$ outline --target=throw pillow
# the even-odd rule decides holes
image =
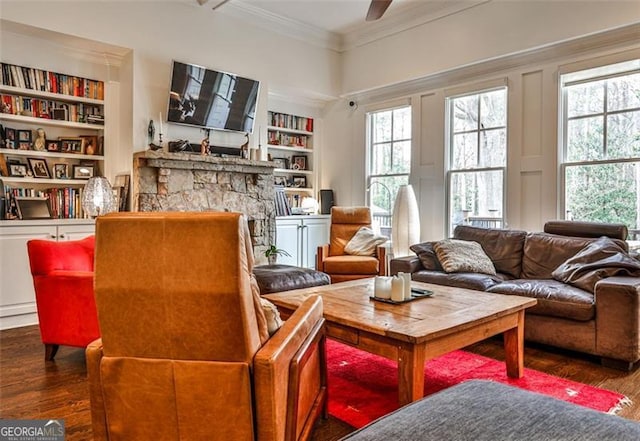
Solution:
[[[376,235],[373,230],[367,227],[361,227],[346,245],[344,251],[346,254],[363,256],[375,256],[376,252],[376,247],[388,241],[387,237]]]
[[[260,298],[261,305],[267,321],[267,327],[269,335],[272,336],[284,323],[280,316],[279,312],[276,306],[272,303],[266,299]]]
[[[596,283],[603,278],[619,275],[635,277],[640,277],[640,262],[632,257],[618,244],[608,237],[603,236],[587,245],[579,252],[558,266],[552,273],[552,277],[556,280],[567,283],[587,291],[594,293]]]
[[[496,271],[493,263],[484,251],[479,243],[472,241],[468,241],[453,239],[446,239],[434,243],[433,248],[444,271],[448,273],[463,272],[481,273],[485,274],[496,275]]]
[[[421,262],[423,267],[428,270],[443,271],[443,269],[439,262],[437,257],[433,248],[433,242],[423,242],[425,243],[414,244],[410,248],[419,258]]]

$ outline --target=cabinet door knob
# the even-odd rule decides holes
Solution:
[[[57,237],[60,239],[64,239],[65,237],[65,235],[63,234],[61,234]]]
[[[51,240],[52,239],[56,239],[56,236],[54,235],[50,235]]]

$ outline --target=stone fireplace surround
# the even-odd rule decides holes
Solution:
[[[148,150],[134,154],[133,181],[134,211],[234,211],[243,213],[248,217],[255,258],[258,263],[265,263],[264,252],[271,244],[275,243],[275,195],[273,181],[273,162],[250,160],[235,157],[224,157],[205,156],[191,153],[174,153]]]

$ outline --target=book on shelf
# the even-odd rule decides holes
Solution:
[[[86,218],[81,202],[82,198],[83,188],[68,187],[52,188],[41,190],[30,188],[26,188],[5,186],[5,195],[8,201],[17,197],[36,197],[48,199],[53,219],[81,219]],[[8,207],[13,204],[7,204]]]
[[[104,81],[94,80],[32,68],[5,63],[1,63],[0,76],[0,80],[3,85],[52,93],[62,94],[99,100],[104,100]]]
[[[288,216],[292,214],[288,199],[287,198],[284,191],[284,187],[276,185],[275,190],[275,198],[276,212],[276,216]]]
[[[269,111],[268,114],[269,125],[276,127],[311,132],[313,132],[313,118],[303,117],[287,114]]]

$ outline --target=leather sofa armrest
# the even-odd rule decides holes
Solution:
[[[640,357],[640,279],[633,277],[609,277],[598,282],[595,286],[596,330],[596,350],[603,356],[635,363]]]
[[[391,260],[390,265],[390,274],[395,276],[398,272],[413,273],[422,269],[423,269],[422,264],[420,260],[417,256],[407,256],[405,257],[395,258]]]
[[[88,345],[85,351],[88,381],[89,383],[90,405],[93,436],[93,440],[98,441],[108,441],[106,416],[103,398],[100,369],[101,361],[103,357],[103,347],[101,339],[97,339]]]
[[[329,255],[329,244],[323,244],[325,245],[318,246],[317,250],[316,261],[316,270],[319,271],[324,272],[324,261]]]
[[[307,390],[299,396],[313,399],[318,393],[326,400],[326,380],[314,381],[317,376],[326,376],[326,360],[324,352],[324,344],[319,344],[316,338],[317,334],[324,333],[322,298],[318,296],[311,296],[300,305],[279,329],[254,356],[254,380],[258,435],[257,440],[285,440],[285,433],[292,419],[288,415],[290,394],[295,393],[289,386],[291,361],[303,355],[299,351],[314,351],[315,363],[309,363],[304,367],[311,372],[301,374],[299,378],[306,378],[308,383],[301,386],[310,388],[316,385],[320,390]]]

